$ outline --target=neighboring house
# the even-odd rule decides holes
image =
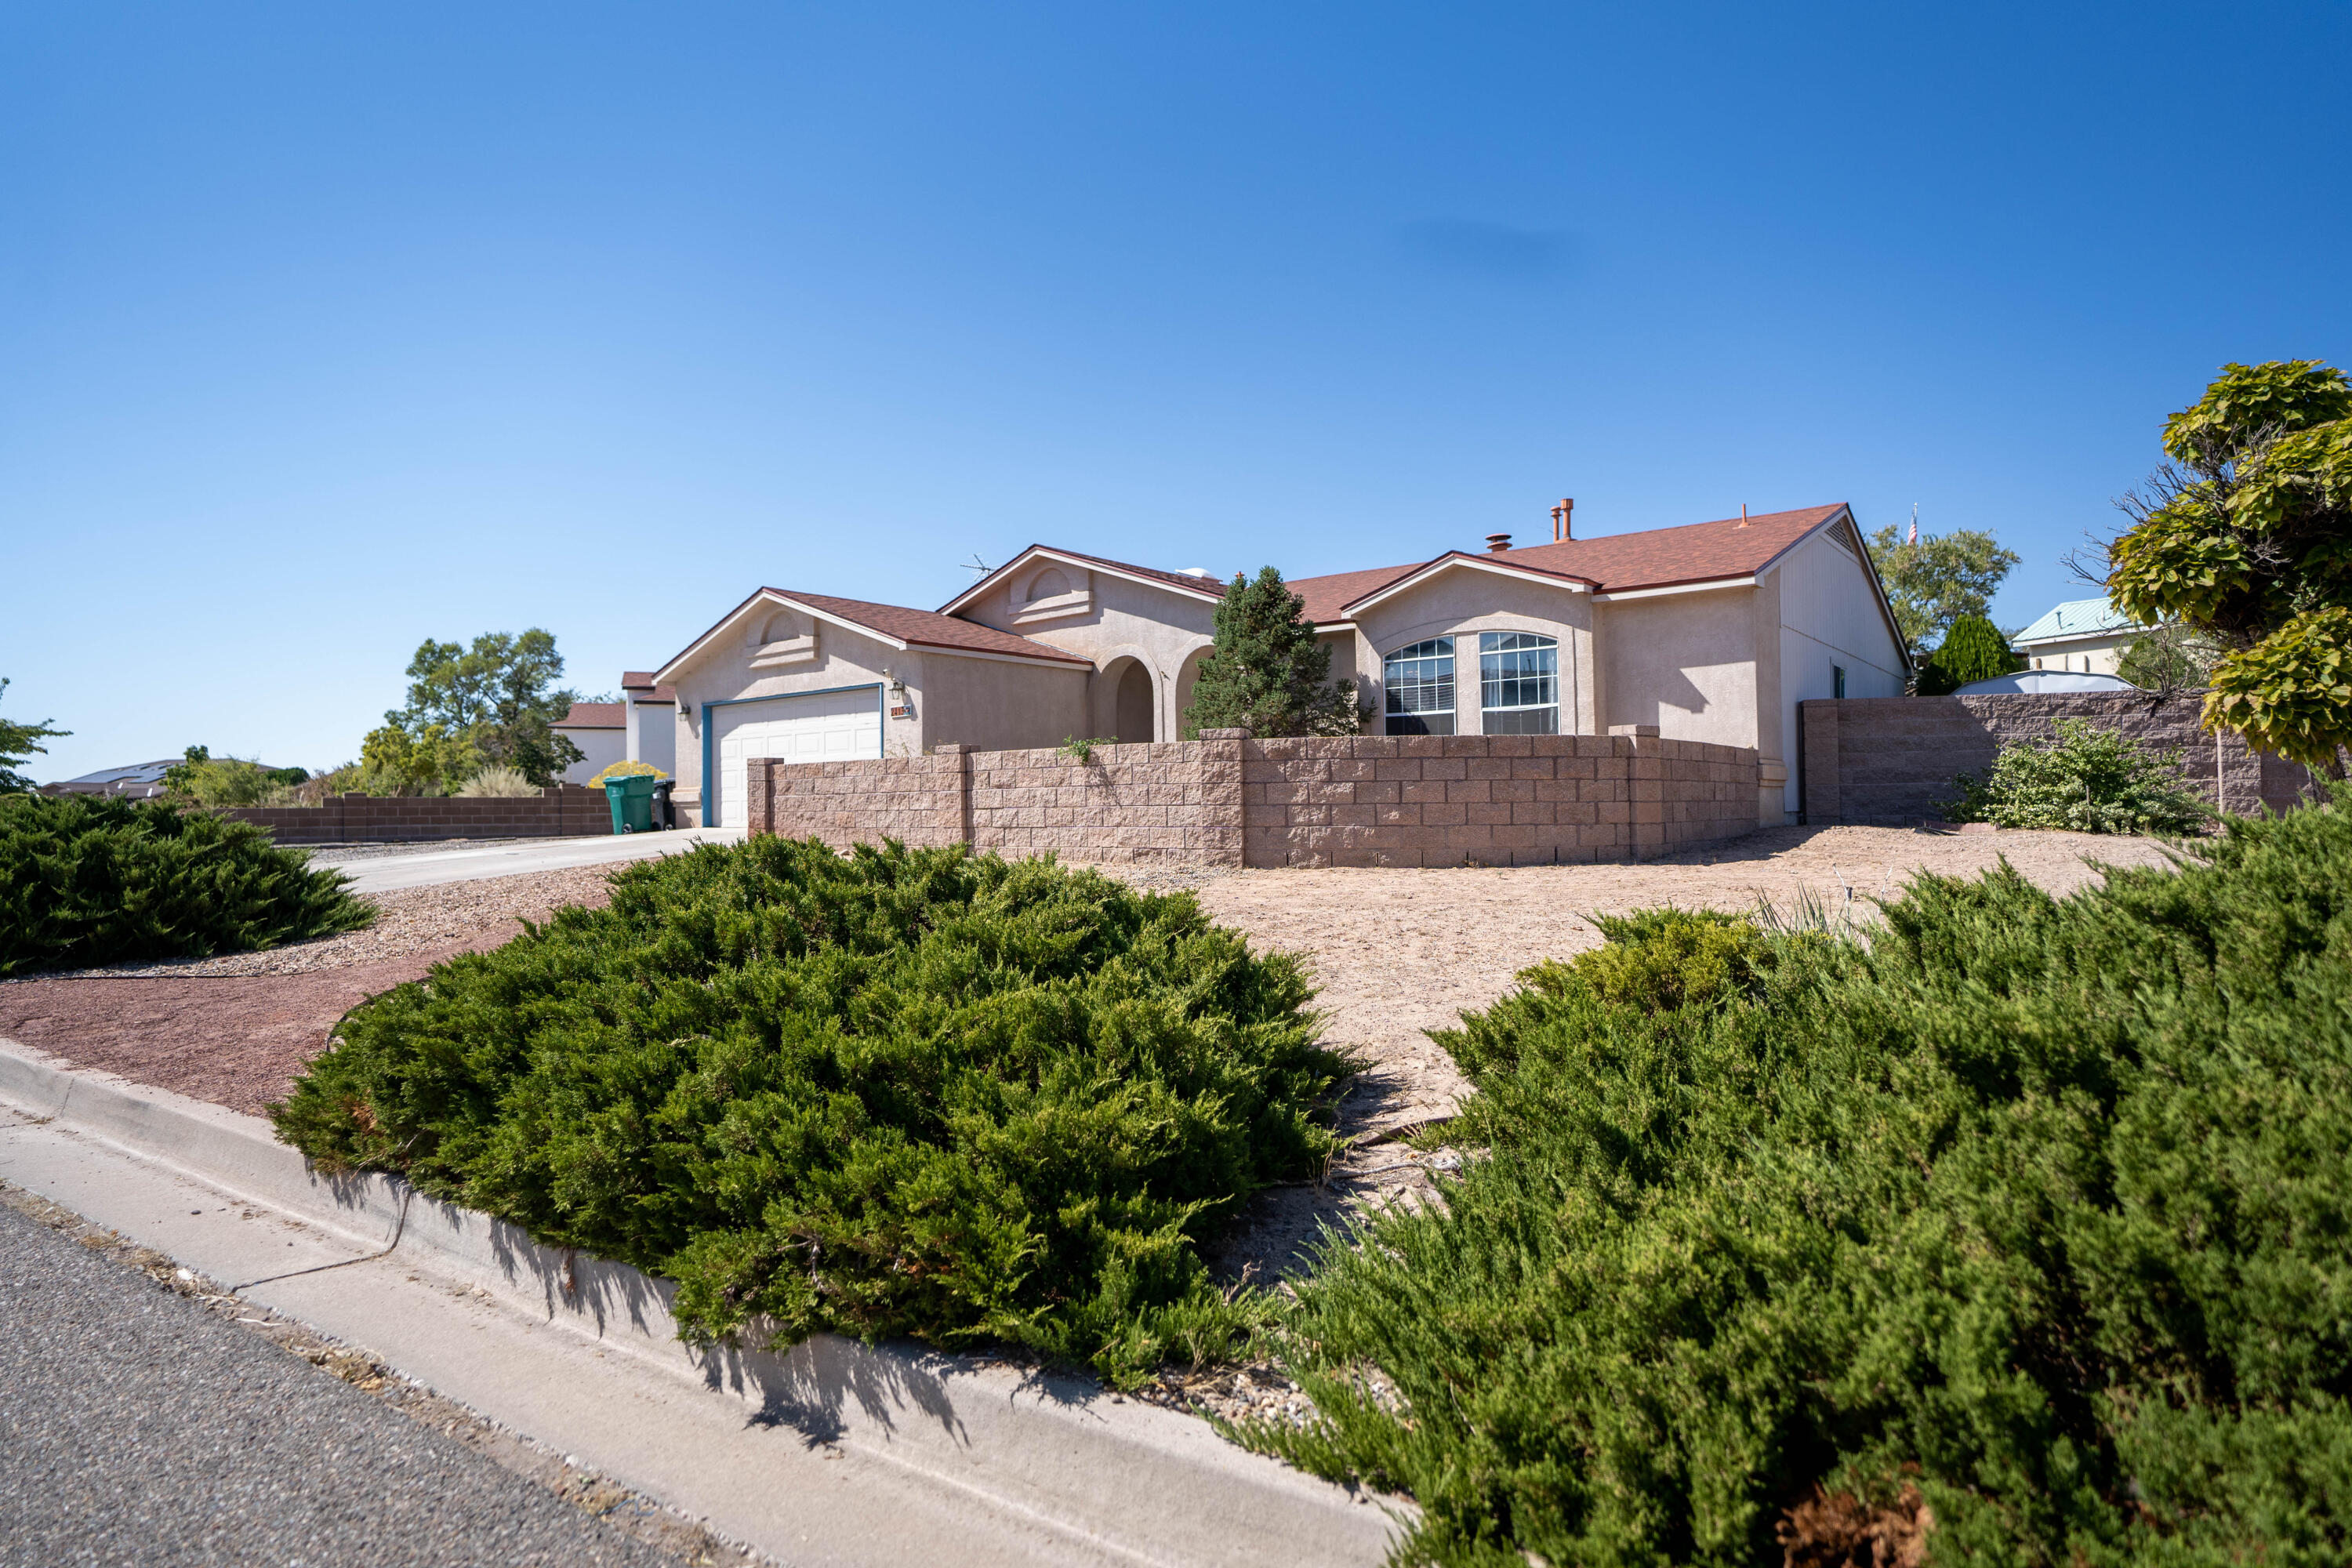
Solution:
[[[1783,821],[1795,810],[1796,703],[1811,697],[1901,695],[1909,668],[1891,611],[1848,509],[1840,505],[1517,549],[1493,534],[1485,552],[1449,552],[1424,562],[1292,581],[1332,656],[1333,677],[1357,682],[1373,733],[1601,733],[1615,726],[1655,726],[1662,736],[1756,748],[1767,763],[1759,820]],[[950,741],[992,748],[1052,745],[1070,737],[1173,741],[1209,649],[1223,584],[1203,571],[1168,571],[1034,545],[934,613],[763,587],[649,678],[676,688],[679,805],[727,826],[744,821],[745,759],[762,755],[810,760],[918,753]]]
[[[2110,675],[2116,674],[2124,648],[2150,628],[2115,610],[2105,597],[2065,602],[2053,607],[2011,640],[2019,653],[2029,660],[2029,668]]]
[[[626,758],[653,766],[675,779],[676,775],[676,694],[673,687],[656,684],[650,672],[625,671],[622,680]]]
[[[564,719],[550,726],[556,734],[570,738],[584,755],[582,761],[572,763],[561,776],[563,783],[582,784],[606,767],[627,758],[625,705],[620,702],[574,702]]]
[[[141,799],[155,798],[164,794],[163,781],[166,771],[182,763],[184,758],[176,757],[103,770],[69,780],[41,785],[40,793],[47,795],[90,794]]]

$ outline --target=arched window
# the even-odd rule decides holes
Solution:
[[[1481,633],[1480,638],[1481,728],[1486,734],[1554,734],[1559,732],[1557,639],[1531,633]]]
[[[1452,637],[1438,637],[1413,644],[1387,654],[1384,663],[1386,732],[1391,735],[1449,734],[1455,733],[1454,647]]]

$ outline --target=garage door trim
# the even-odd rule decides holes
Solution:
[[[701,703],[701,800],[698,810],[705,826],[715,824],[719,819],[718,781],[715,770],[714,732],[711,714],[716,708],[835,695],[869,689],[877,692],[878,731],[887,736],[887,682],[877,681],[751,698],[708,700]]]

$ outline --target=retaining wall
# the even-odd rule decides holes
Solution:
[[[2301,765],[2252,751],[2234,734],[2218,741],[2200,727],[2201,698],[2135,691],[2001,696],[1818,700],[1801,702],[1802,793],[1807,823],[1909,825],[1937,816],[1939,805],[1958,795],[1953,781],[1959,773],[1983,773],[2003,743],[2052,740],[2059,718],[2083,718],[2159,750],[2179,750],[2184,779],[2210,803],[2243,814],[2261,805],[2282,811],[2297,803],[2311,776]]]
[[[535,796],[488,798],[329,796],[320,807],[226,808],[216,815],[268,827],[279,843],[378,842],[466,838],[589,836],[612,832],[611,811],[604,791],[566,784],[542,790]]]
[[[751,831],[817,837],[838,847],[894,837],[917,846],[963,842],[1016,856],[1051,852],[1074,860],[1262,866],[1371,866],[1524,865],[1643,858],[1750,832],[1758,826],[1759,760],[1756,752],[1631,732],[1603,736],[1349,737],[1254,741],[1236,731],[1208,731],[1200,742],[1097,746],[1084,762],[1052,750],[982,752],[948,745],[925,757],[802,764],[763,759],[751,763]]]

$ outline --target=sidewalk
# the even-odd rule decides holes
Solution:
[[[0,1040],[0,1178],[109,1226],[270,1309],[366,1351],[398,1372],[779,1560],[795,1564],[965,1563],[1365,1565],[1381,1562],[1393,1531],[1380,1504],[1234,1447],[1199,1420],[1112,1394],[1085,1379],[1045,1376],[999,1363],[819,1337],[780,1356],[753,1349],[696,1352],[676,1341],[666,1284],[621,1265],[540,1247],[509,1226],[422,1197],[388,1177],[320,1178],[259,1120],[57,1062],[27,1047]]]

